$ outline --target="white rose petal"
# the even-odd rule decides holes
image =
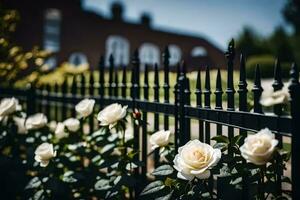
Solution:
[[[121,107],[123,106],[117,103],[115,103],[108,106],[98,113],[97,119],[100,121],[100,126],[109,126],[110,129],[114,127],[118,121],[122,119],[126,116],[128,106]]]
[[[28,117],[25,123],[25,126],[27,130],[35,130],[41,128],[42,128],[47,125],[47,121],[48,121],[46,116],[42,113],[38,113]]]
[[[56,156],[56,151],[54,151],[53,146],[52,144],[46,143],[42,143],[44,144],[39,145],[35,151],[35,160],[40,163],[41,168],[42,167],[46,167],[49,163],[50,159]]]
[[[279,104],[287,104],[289,100],[290,96],[290,95],[287,88],[282,88],[284,89],[280,90],[262,96],[260,101],[261,105],[268,107],[269,106],[273,106]]]
[[[76,112],[82,117],[86,117],[90,115],[93,111],[94,106],[95,102],[95,100],[93,99],[85,99],[81,101],[80,101],[75,107]]]
[[[171,132],[169,130],[165,131],[166,130],[161,130],[156,132],[150,136],[150,140],[149,140],[151,145],[152,145],[151,149],[153,150],[159,147],[163,147],[169,144],[170,140],[170,136]]]
[[[183,146],[178,149],[178,153],[175,157],[174,161],[174,167],[178,172],[177,177],[181,179],[187,180],[191,180],[195,178],[203,179],[207,179],[210,175],[210,169],[216,165],[219,161],[221,157],[221,153],[220,149],[215,149],[211,146],[205,143],[203,143],[198,140],[192,140]]]
[[[49,128],[51,132],[55,132],[57,126],[57,122],[55,121],[50,121],[48,125]]]
[[[14,117],[13,119],[18,129],[18,134],[26,134],[27,132],[27,130],[25,126],[25,118],[18,117]]]
[[[18,110],[17,109],[19,104],[18,105],[18,100],[13,97],[14,98],[5,98],[1,100],[0,105],[0,116],[6,116],[13,113]]]
[[[279,141],[275,139],[274,136],[271,131],[267,128],[261,130],[257,133],[253,135],[249,135],[245,140],[243,145],[240,148],[241,153],[242,155],[247,161],[257,165],[263,165],[267,163],[271,158],[276,147]]]
[[[78,131],[80,127],[80,121],[78,119],[74,118],[70,118],[64,121],[64,125],[66,126],[69,131],[74,132]]]
[[[59,139],[66,137],[68,135],[65,131],[65,127],[64,123],[60,122],[59,122],[56,127],[55,133],[55,137]]]

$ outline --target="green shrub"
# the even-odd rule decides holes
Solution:
[[[246,63],[246,66],[247,78],[253,79],[255,76],[255,72],[256,66],[258,63],[260,67],[261,77],[264,78],[272,78],[274,77],[274,73],[275,59],[272,55],[262,55],[260,56],[253,56],[248,59]],[[281,63],[282,74],[282,78],[289,78],[290,63],[288,63],[284,62],[286,63]]]

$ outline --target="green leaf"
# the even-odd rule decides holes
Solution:
[[[68,171],[64,173],[63,178],[62,180],[67,183],[72,183],[77,182],[77,179],[72,176],[73,174],[74,176],[74,172],[72,171]]]
[[[158,180],[159,181],[155,181],[147,185],[141,193],[140,195],[142,196],[145,195],[156,193],[160,191],[165,188],[165,186],[162,181]]]
[[[32,200],[43,200],[46,198],[43,196],[44,190],[40,190],[36,192],[33,197]]]
[[[111,187],[109,183],[110,183],[110,181],[106,179],[102,179],[100,180],[95,183],[95,186],[94,186],[96,190],[100,190],[101,191],[110,189]]]
[[[164,165],[160,166],[153,171],[152,174],[152,175],[157,176],[166,176],[172,174],[174,170],[170,165]]]
[[[221,150],[222,151],[226,151],[228,147],[228,143],[216,143],[213,147]]]
[[[112,151],[115,147],[116,146],[113,142],[112,144],[108,144],[103,147],[100,152],[100,154],[108,153],[108,152]]]
[[[232,143],[235,144],[239,144],[241,140],[243,137],[242,135],[238,135],[232,138]]]
[[[217,135],[219,136],[216,136],[210,139],[216,141],[218,143],[229,143],[229,141],[228,137],[221,135]]]
[[[174,191],[171,191],[170,193],[164,196],[162,196],[154,199],[157,200],[167,200],[171,199],[172,195]]]
[[[26,186],[25,189],[31,189],[38,188],[41,184],[41,182],[38,177],[33,177],[35,178],[32,178]]]
[[[238,184],[242,182],[242,177],[239,177],[235,179],[230,181],[230,184],[234,185]]]

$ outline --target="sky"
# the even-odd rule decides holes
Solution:
[[[281,13],[281,11],[285,4],[286,0],[84,0],[84,8],[95,12],[110,18],[110,5],[114,2],[121,2],[125,7],[125,12],[124,14],[125,20],[132,22],[138,22],[142,13],[146,12],[152,15],[152,20],[153,28],[167,30],[174,32],[188,33],[206,38],[220,48],[224,49],[231,38],[237,37],[242,30],[244,26],[252,26],[260,35],[265,36],[269,35],[277,26],[282,25],[288,28]]]

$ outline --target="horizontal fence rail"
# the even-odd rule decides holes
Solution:
[[[256,67],[252,88],[248,88],[246,77],[245,59],[241,54],[240,61],[239,81],[235,89],[233,68],[235,57],[234,43],[232,40],[225,55],[227,62],[227,79],[226,88],[222,88],[222,72],[217,70],[216,80],[211,79],[211,70],[207,66],[205,70],[205,77],[201,77],[201,70],[198,71],[195,84],[195,91],[191,90],[192,83],[186,71],[186,64],[183,62],[177,65],[176,74],[176,82],[171,85],[169,64],[170,54],[167,47],[163,54],[163,77],[160,76],[158,64],[145,65],[142,72],[138,51],[134,53],[131,66],[115,66],[114,57],[110,56],[108,70],[104,66],[104,57],[100,57],[98,78],[93,72],[85,75],[77,75],[70,78],[65,80],[61,85],[57,84],[37,86],[32,85],[25,89],[0,88],[0,97],[15,96],[24,102],[28,115],[37,112],[45,112],[49,119],[58,121],[70,116],[75,116],[74,106],[81,100],[86,97],[95,99],[99,110],[112,103],[117,102],[128,106],[131,110],[138,109],[142,112],[143,121],[150,121],[150,126],[144,125],[140,128],[133,124],[134,137],[135,139],[134,146],[142,152],[135,158],[147,163],[151,161],[146,157],[149,152],[147,144],[148,138],[148,132],[153,132],[162,129],[172,129],[175,136],[175,148],[177,149],[192,138],[196,137],[201,141],[208,143],[213,135],[227,135],[230,139],[237,134],[246,135],[250,132],[256,132],[267,126],[274,133],[279,142],[279,147],[283,147],[283,137],[289,137],[292,142],[292,194],[294,199],[300,199],[300,190],[296,188],[300,186],[300,180],[296,177],[300,176],[300,159],[297,155],[300,151],[300,96],[299,73],[297,66],[293,64],[291,68],[289,92],[291,96],[290,101],[290,114],[283,114],[283,105],[275,105],[272,113],[265,114],[260,101],[263,90],[261,85],[260,66]],[[282,80],[280,62],[276,61],[274,68],[274,81],[272,85],[275,92],[284,87]],[[140,169],[136,168],[136,174],[147,178],[146,174],[149,170],[149,165],[147,164]],[[99,126],[92,116],[88,121],[89,131],[92,132]],[[246,199],[248,193],[246,185],[242,193],[236,199]],[[217,185],[218,197],[226,196],[226,191]],[[158,152],[154,152],[154,166],[158,165],[159,159]],[[253,110],[249,106],[249,96],[253,96]],[[149,78],[150,71],[155,71],[153,80]],[[282,188],[280,178],[276,187]],[[215,88],[211,87],[211,81],[215,81]],[[215,187],[212,179],[210,186]],[[195,103],[190,99],[194,95]],[[284,172],[278,172],[279,178]],[[150,93],[154,96],[151,100]],[[211,103],[214,97],[215,102]],[[212,129],[213,125],[217,128]]]

